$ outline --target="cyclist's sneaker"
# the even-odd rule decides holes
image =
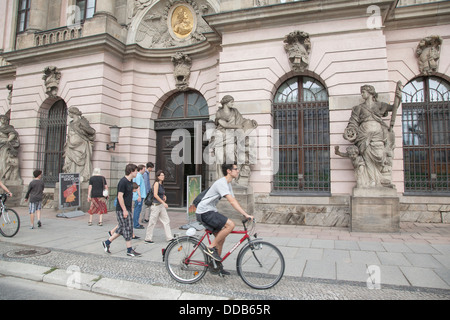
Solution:
[[[220,262],[221,260],[222,262],[222,258],[220,257],[216,248],[211,248],[207,247],[204,251],[206,254],[215,260]]]
[[[127,256],[138,257],[142,256],[140,255],[142,254],[137,252],[133,249],[129,250],[131,251],[127,251]]]
[[[105,243],[107,242],[103,241],[102,240],[102,244],[105,252],[107,253],[111,253],[109,249],[110,249],[110,246]]]
[[[223,270],[223,266],[220,271],[221,274],[224,275],[230,275],[232,274],[228,271],[224,269]]]

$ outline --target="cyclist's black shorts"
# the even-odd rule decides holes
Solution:
[[[225,216],[216,211],[210,211],[200,214],[196,214],[197,220],[197,221],[202,222],[206,229],[207,229],[215,233],[219,232],[225,225],[228,220],[229,219]]]

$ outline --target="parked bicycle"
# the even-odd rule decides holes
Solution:
[[[243,220],[244,231],[232,231],[233,234],[242,234],[243,236],[230,250],[223,258],[222,261],[226,260],[231,254],[238,247],[247,239],[247,242],[238,254],[236,264],[237,272],[244,282],[251,287],[257,289],[268,289],[274,286],[280,281],[283,276],[285,268],[285,263],[284,258],[280,250],[274,245],[257,237],[255,232],[253,240],[250,235],[254,232],[256,225],[254,221],[248,227],[247,224],[250,220]],[[210,236],[212,232],[206,229],[201,237],[189,236],[184,236],[173,239],[163,251],[163,258],[167,271],[173,279],[181,283],[191,284],[201,280],[209,269],[212,273],[221,275],[222,265],[204,253],[206,246],[203,242],[206,238],[211,244]]]
[[[8,208],[5,204],[8,194],[0,194],[0,232],[3,236],[8,237],[12,237],[16,235],[19,230],[20,226],[20,221],[18,213],[13,209]]]

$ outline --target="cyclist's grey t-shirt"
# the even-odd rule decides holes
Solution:
[[[198,214],[205,213],[211,211],[218,211],[216,207],[220,199],[221,198],[229,194],[234,197],[234,195],[231,184],[227,182],[226,177],[222,177],[224,178],[219,179],[213,184],[204,197],[198,205],[196,212]]]

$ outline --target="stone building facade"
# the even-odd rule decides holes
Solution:
[[[76,106],[96,131],[91,166],[101,168],[113,190],[127,163],[144,164],[150,160],[168,173],[167,188],[171,206],[185,207],[186,175],[201,174],[205,186],[217,177],[205,159],[208,142],[208,128],[213,122],[223,96],[232,95],[235,106],[243,116],[259,123],[253,137],[255,157],[248,183],[253,196],[255,214],[263,221],[275,223],[335,226],[347,226],[349,222],[350,196],[356,183],[351,162],[334,154],[334,147],[349,145],[342,137],[353,107],[361,103],[361,86],[368,84],[375,87],[380,101],[392,104],[397,81],[404,83],[403,98],[394,128],[396,145],[392,165],[392,181],[400,198],[401,220],[438,223],[450,221],[450,98],[450,1],[380,0],[376,1],[203,0],[5,0],[0,3],[0,24],[4,27],[0,33],[0,114],[6,114],[11,124],[20,135],[19,166],[23,187],[30,183],[35,167],[44,170],[48,195],[52,193],[64,160],[62,152],[67,128],[67,108]],[[191,158],[184,157],[181,164],[173,160],[173,151],[181,142],[187,148],[192,146]],[[113,149],[107,149],[112,125],[120,127],[119,141]]]

